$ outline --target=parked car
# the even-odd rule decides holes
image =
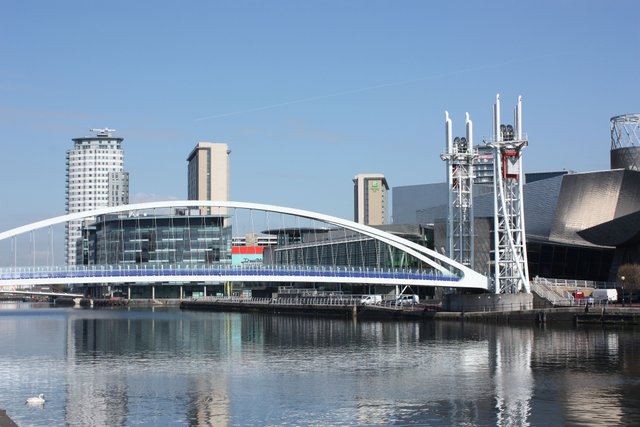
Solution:
[[[376,295],[373,294],[369,295],[362,295],[360,301],[361,304],[366,305],[377,305],[381,304],[382,300],[382,295]]]
[[[409,294],[407,295],[400,295],[396,297],[396,305],[414,305],[419,303],[419,297],[416,295]]]

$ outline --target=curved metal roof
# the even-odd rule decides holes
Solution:
[[[632,246],[640,243],[640,211],[639,211],[620,217],[577,232],[578,235],[591,243],[604,246]]]

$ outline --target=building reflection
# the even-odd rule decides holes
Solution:
[[[579,330],[549,329],[537,335],[532,360],[532,366],[537,371],[543,370],[557,377],[560,386],[553,390],[543,389],[550,399],[554,399],[561,407],[565,422],[574,425],[628,425],[624,415],[625,410],[624,393],[621,389],[622,381],[612,381],[611,375],[615,372],[627,372],[629,367],[625,366],[623,353],[625,346],[619,339],[619,330],[607,330],[600,327],[587,327]],[[638,360],[635,356],[627,360]]]
[[[548,329],[453,322],[374,322],[260,314],[214,313],[199,315],[165,311],[108,311],[104,310],[69,316],[66,322],[64,346],[66,359],[65,424],[76,426],[126,426],[151,411],[149,405],[163,405],[163,413],[183,414],[183,424],[228,426],[270,414],[270,424],[278,423],[280,415],[290,415],[289,424],[296,425],[307,410],[315,417],[328,416],[326,424],[334,423],[336,414],[348,425],[431,424],[462,425],[548,425],[551,419],[559,424],[588,425],[625,424],[634,401],[628,399],[636,390],[627,382],[615,380],[620,372],[637,377],[640,365],[629,344],[630,336],[602,329]],[[326,395],[337,408],[325,408]],[[162,424],[162,419],[152,419],[144,422]]]
[[[527,426],[531,425],[529,418],[531,411],[531,403],[534,387],[534,381],[531,366],[533,335],[532,329],[512,328],[499,328],[496,333],[495,346],[492,352],[495,358],[494,375],[497,425],[502,426],[512,425]]]
[[[178,413],[182,407],[188,424],[196,426],[209,425],[222,426],[229,425],[229,395],[228,372],[222,369],[211,372],[207,368],[209,358],[231,360],[241,351],[241,322],[239,317],[228,314],[222,316],[220,322],[178,318],[149,311],[145,316],[138,312],[120,317],[107,316],[90,318],[70,316],[67,321],[66,334],[67,381],[65,419],[67,425],[98,426],[125,426],[131,423],[130,416],[138,411],[142,396],[150,393],[159,395],[158,399],[164,405],[175,406]],[[187,373],[194,372],[184,380],[183,372],[173,372],[179,366]],[[167,420],[158,420],[159,425]]]
[[[225,427],[230,425],[230,400],[228,390],[228,377],[226,373],[222,372],[215,375],[205,375],[195,378],[189,386],[189,403],[187,407],[187,417],[190,426],[216,426]]]
[[[443,422],[447,425],[529,425],[530,403],[532,397],[534,382],[530,364],[533,338],[533,332],[528,329],[516,329],[474,324],[428,323],[419,325],[418,334],[407,334],[407,324],[392,324],[404,345],[397,348],[397,357],[402,358],[404,354],[418,355],[413,359],[405,358],[402,363],[410,368],[398,370],[397,377],[390,380],[388,375],[378,377],[364,374],[359,383],[358,392],[357,423],[362,425],[419,424],[429,420],[435,423]],[[404,394],[389,402],[388,396],[387,389],[404,389]],[[390,354],[385,354],[387,360],[394,360]]]

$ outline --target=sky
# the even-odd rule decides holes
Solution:
[[[523,97],[523,127],[530,141],[523,158],[524,172],[568,170],[580,172],[609,169],[610,117],[640,111],[638,85],[640,26],[636,23],[640,8],[638,0],[470,1],[357,0],[185,1],[0,1],[0,183],[0,231],[65,213],[65,152],[72,147],[72,138],[90,135],[89,128],[114,128],[114,135],[124,138],[125,168],[130,174],[130,202],[187,198],[187,156],[199,140],[227,143],[231,151],[231,200],[300,208],[348,219],[353,219],[353,177],[359,173],[384,173],[391,188],[446,181],[445,164],[439,157],[444,148],[444,111],[451,113],[454,134],[464,135],[465,111],[472,117],[476,144],[491,136],[491,113],[496,94],[500,93],[503,118],[510,118],[519,95]]]

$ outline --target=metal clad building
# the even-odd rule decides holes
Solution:
[[[612,276],[614,248],[598,242],[596,238],[586,239],[581,231],[640,209],[640,172],[625,170],[611,170],[598,172],[572,174],[565,171],[554,173],[532,174],[523,189],[529,270],[532,276],[594,280],[608,280]],[[442,253],[444,247],[447,209],[446,203],[430,207],[431,201],[445,199],[446,187],[430,184],[423,186],[402,187],[403,197],[410,199],[412,190],[421,189],[413,193],[415,198],[422,201],[426,207],[413,212],[396,212],[404,206],[394,203],[394,218],[416,216],[418,224],[434,224],[434,248]],[[491,190],[482,194],[475,190],[474,207],[476,236],[474,247],[477,255],[474,265],[474,270],[487,274],[491,263],[490,254],[493,249],[492,236],[493,195]],[[440,190],[441,194],[425,195],[425,189]],[[415,203],[404,205],[414,209]],[[393,188],[394,199],[398,188]]]

